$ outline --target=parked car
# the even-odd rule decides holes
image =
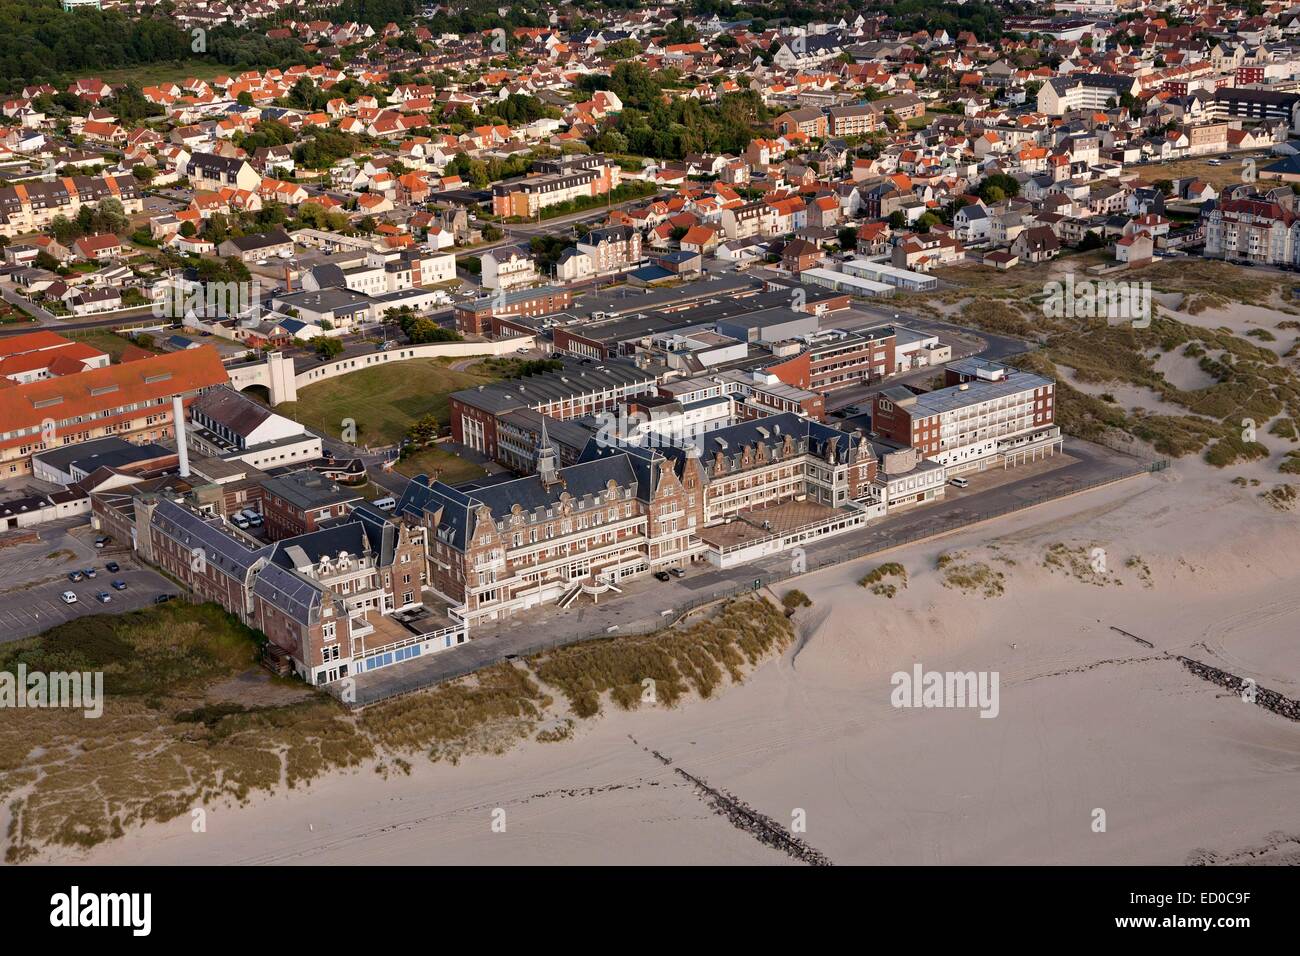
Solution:
[[[77,597],[75,593],[71,591],[66,591],[62,593],[61,598],[64,603],[69,605],[77,603]]]
[[[67,576],[70,581],[74,583],[82,581],[84,576],[81,571],[72,571]]]
[[[966,488],[970,482],[966,478],[958,477],[949,478],[949,484],[957,488]]]
[[[100,536],[95,539],[94,545],[98,549],[102,549],[112,542],[111,536]]]
[[[83,571],[84,576],[89,579],[95,578],[97,573],[94,568],[88,568]]]
[[[163,604],[175,599],[178,595],[167,593],[156,595],[153,602],[155,604]]]
[[[661,582],[667,582],[671,580],[670,574],[666,571],[661,571],[654,572],[654,577]]]
[[[96,599],[99,603],[104,604],[111,603],[112,599],[111,595],[108,592],[102,591],[96,595]]]
[[[111,573],[116,573],[121,569],[118,563],[114,561],[108,561],[105,566],[106,570]]]
[[[120,591],[126,590],[128,586],[126,582],[122,580],[113,580],[112,585],[113,589]]]
[[[670,569],[670,574],[678,578],[684,577],[686,573],[685,569],[680,567],[675,567]]]

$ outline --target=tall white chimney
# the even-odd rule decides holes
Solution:
[[[188,478],[190,474],[187,444],[184,406],[181,394],[175,394],[173,398],[173,428],[177,446],[179,462],[179,473],[182,478]]]

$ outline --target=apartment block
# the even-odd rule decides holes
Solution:
[[[872,428],[875,433],[897,444],[915,447],[923,456],[944,466],[949,474],[980,469],[999,463],[1005,466],[1061,447],[1060,429],[1054,423],[1054,383],[1049,379],[992,362],[973,359],[950,364],[945,371],[946,388],[919,394],[903,386],[890,387],[873,396]]]

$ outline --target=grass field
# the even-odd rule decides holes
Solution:
[[[365,369],[308,386],[299,392],[298,401],[277,406],[276,411],[333,437],[340,437],[345,418],[356,422],[356,443],[373,446],[396,443],[404,436],[412,423],[426,415],[434,414],[442,425],[448,421],[448,397],[451,392],[495,381],[497,375],[455,371],[438,359],[417,359]]]
[[[450,484],[455,484],[482,477],[487,473],[485,469],[474,463],[437,447],[423,449],[401,460],[395,467],[398,472],[410,477],[422,474],[429,475]]]
[[[112,70],[100,71],[95,74],[107,84],[133,83],[140,87],[150,86],[162,82],[183,82],[192,77],[209,81],[221,74],[232,75],[236,72],[232,68],[211,60],[195,59],[191,60],[156,63],[148,65]]]
[[[132,343],[129,339],[105,328],[72,331],[65,333],[66,337],[75,341],[87,343],[108,353],[114,363],[118,362],[124,349]]]
[[[1219,159],[1219,154],[1175,160],[1163,163],[1134,166],[1140,178],[1148,182],[1154,182],[1164,179],[1172,180],[1191,176],[1210,184],[1220,191],[1226,186],[1243,182],[1243,159],[1247,157],[1253,158],[1258,171],[1277,159],[1265,152],[1250,152],[1232,155],[1231,159],[1221,159],[1221,165],[1211,166],[1209,161]]]

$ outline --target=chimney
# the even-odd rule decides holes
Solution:
[[[285,290],[287,294],[292,291],[292,276],[291,267],[287,263],[284,267],[284,274]]]
[[[184,407],[182,396],[178,393],[173,396],[173,429],[176,440],[179,462],[179,473],[182,478],[188,478],[190,474],[187,444]]]

